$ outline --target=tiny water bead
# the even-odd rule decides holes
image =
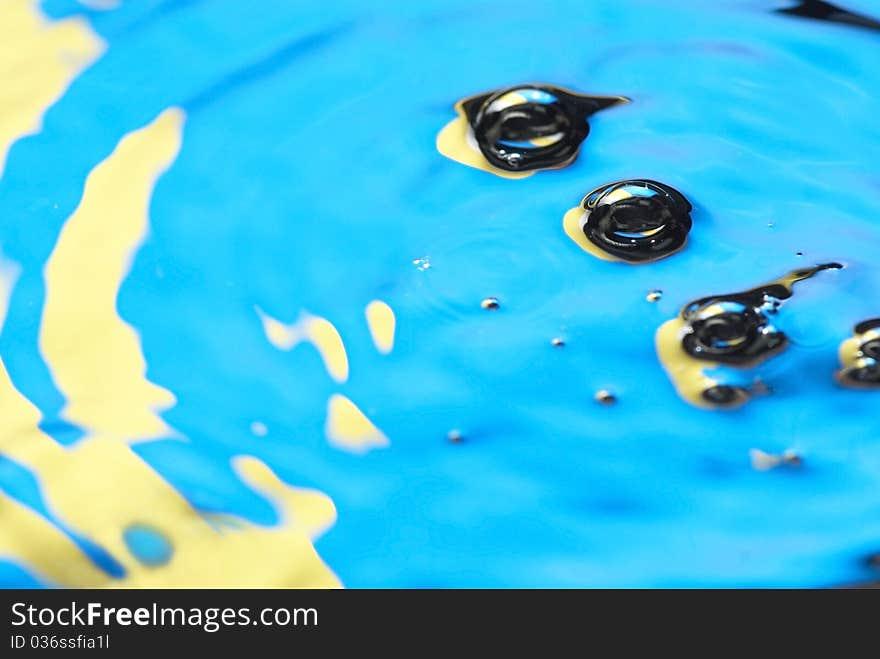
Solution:
[[[853,331],[853,336],[842,343],[839,350],[839,356],[842,368],[835,374],[837,381],[844,386],[857,389],[880,389],[880,318],[872,318],[856,325]]]
[[[823,270],[843,268],[840,263],[826,263],[809,268],[797,269],[776,280],[743,292],[705,297],[691,302],[683,307],[678,318],[666,322],[658,329],[656,340],[658,357],[681,397],[695,406],[711,409],[735,408],[742,405],[755,395],[769,392],[769,388],[757,378],[748,385],[723,382],[705,373],[726,366],[741,369],[752,368],[787,348],[788,337],[774,325],[772,318],[779,310],[783,301],[791,297],[795,283],[812,277]]]
[[[552,346],[559,348],[561,348],[565,346],[565,344],[564,340],[558,337],[554,337],[551,341]]]
[[[605,184],[584,196],[580,206],[567,211],[563,222],[566,233],[586,251],[602,259],[638,264],[659,260],[682,250],[692,227],[691,211],[693,206],[681,193],[666,184],[646,179],[633,179]]]
[[[447,434],[447,440],[452,443],[458,444],[464,442],[464,437],[461,431],[457,429],[451,429]]]
[[[646,300],[649,302],[655,302],[659,301],[662,297],[663,291],[655,289],[649,292],[646,296]]]
[[[496,310],[500,308],[500,304],[499,300],[495,297],[488,297],[483,299],[481,303],[481,308],[488,310]]]
[[[595,401],[602,405],[614,405],[617,401],[617,397],[611,392],[605,389],[602,389],[595,393],[594,398]]]
[[[437,145],[439,151],[451,159],[504,176],[512,174],[517,177],[539,170],[565,167],[575,160],[582,143],[590,132],[588,117],[601,110],[629,100],[623,97],[584,95],[549,84],[523,84],[480,94],[459,101],[455,108],[460,117],[445,127],[438,136]]]

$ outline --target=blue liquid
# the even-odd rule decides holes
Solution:
[[[870,579],[861,558],[880,547],[880,447],[876,409],[880,393],[846,391],[833,383],[837,347],[858,321],[880,314],[880,178],[876,173],[880,107],[876,32],[771,13],[776,3],[753,0],[692,1],[542,2],[542,17],[507,0],[396,2],[249,3],[129,3],[88,18],[110,47],[46,115],[42,132],[13,145],[0,187],[0,239],[4,254],[22,266],[0,347],[14,383],[50,418],[64,405],[36,348],[44,265],[92,167],[108,155],[119,138],[174,104],[189,110],[181,156],[159,182],[151,206],[151,232],[119,294],[119,313],[140,332],[151,380],[174,392],[179,402],[163,417],[191,440],[138,444],[136,451],[199,508],[272,523],[272,508],[241,485],[227,466],[230,457],[247,451],[268,463],[285,482],[320,489],[334,500],[339,518],[316,550],[347,586],[817,586]],[[786,331],[793,343],[766,375],[775,392],[731,413],[698,411],[679,399],[655,357],[653,332],[690,299],[755,286],[796,267],[827,261],[848,266],[804,283],[786,306]],[[434,138],[463,96],[525,81],[547,82],[587,93],[629,96],[634,102],[591,116],[591,132],[573,166],[514,182],[445,160],[434,148]],[[694,225],[684,252],[646,267],[604,262],[583,253],[561,231],[562,214],[596,186],[624,178],[650,178],[672,185],[694,202]],[[330,380],[314,350],[279,353],[265,339],[253,306],[290,320],[303,308],[332,320],[346,342],[352,378],[340,387]],[[326,399],[338,391],[355,401],[391,439],[391,448],[358,457],[331,447],[322,436]],[[397,345],[388,357],[375,352],[362,316],[365,304],[376,297],[388,301],[398,317]],[[756,472],[749,465],[748,449],[802,454],[803,469]],[[3,585],[29,583],[26,573],[5,563],[0,569]],[[54,17],[83,11],[77,3],[53,0],[46,7]],[[613,390],[617,405],[596,405],[593,393]],[[255,418],[272,430],[257,441],[248,429]],[[501,309],[487,313],[479,301],[497,295]],[[450,429],[460,429],[466,442],[447,442]],[[425,255],[432,267],[422,271],[411,262]],[[664,292],[654,305],[644,299],[653,288]],[[846,2],[868,13],[871,2]]]

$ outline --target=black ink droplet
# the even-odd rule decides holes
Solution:
[[[805,18],[849,25],[880,31],[880,21],[868,16],[856,13],[822,0],[802,0],[794,7],[775,10],[779,13]]]
[[[698,358],[730,364],[745,364],[767,356],[784,348],[788,338],[772,325],[766,314],[758,308],[743,304],[735,299],[717,299],[709,304],[689,309],[685,318],[689,324],[689,331],[683,339],[683,348],[691,355]]]
[[[794,283],[809,278],[822,270],[842,268],[841,264],[830,263],[796,270],[777,280],[751,290],[727,295],[711,296],[691,302],[682,309],[681,315],[686,324],[686,332],[682,340],[682,348],[693,357],[732,365],[745,366],[762,361],[785,348],[788,342],[786,335],[773,325],[770,317],[778,311],[782,301],[791,297]]]
[[[651,180],[636,179],[611,183],[596,189],[585,197],[582,204],[587,213],[583,228],[584,233],[591,242],[607,253],[630,262],[641,262],[658,259],[682,249],[692,225],[690,214],[692,206],[682,194],[670,186]]]
[[[842,384],[858,388],[880,388],[880,338],[873,337],[865,339],[858,347],[855,363],[841,370],[837,376]],[[870,331],[880,328],[880,319],[874,318],[859,323],[854,329],[854,334],[858,336]]]
[[[726,385],[717,385],[707,389],[702,392],[703,399],[715,406],[723,407],[736,405],[748,397],[748,393],[742,388]]]
[[[464,100],[462,107],[480,151],[492,166],[508,171],[524,171],[565,166],[575,159],[581,144],[589,133],[588,117],[598,111],[627,100],[619,97],[598,97],[576,94],[555,86],[531,84],[506,88]]]

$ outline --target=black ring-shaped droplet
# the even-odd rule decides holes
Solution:
[[[588,117],[597,111],[622,101],[618,98],[581,96],[551,85],[522,85],[502,89],[492,93],[473,97],[464,102],[463,110],[472,129],[475,141],[487,161],[497,168],[509,171],[524,171],[565,166],[575,158],[582,143],[589,133]]]
[[[784,348],[787,342],[785,334],[773,327],[764,313],[757,308],[733,299],[717,298],[696,305],[688,305],[683,311],[683,318],[687,322],[689,331],[682,340],[683,349],[693,357],[733,365],[746,365],[764,358]]]
[[[859,351],[863,357],[869,358],[880,362],[880,338],[875,338],[862,343],[859,348]]]
[[[748,393],[743,388],[726,385],[716,385],[704,390],[701,395],[704,400],[709,403],[716,406],[723,407],[732,406],[745,401],[748,397]]]
[[[586,196],[582,203],[587,215],[583,227],[584,234],[594,244],[605,252],[629,262],[641,262],[659,259],[678,251],[685,243],[692,224],[690,213],[692,206],[682,194],[670,186],[652,180],[637,179],[617,182],[600,187]]]
[[[840,381],[856,387],[869,388],[873,388],[880,387],[880,364],[873,362],[863,366],[847,368],[839,373]]]

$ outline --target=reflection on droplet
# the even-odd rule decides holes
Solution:
[[[593,398],[599,403],[603,405],[611,405],[617,403],[617,397],[612,393],[605,389],[597,391]]]
[[[560,348],[565,346],[565,342],[561,338],[557,337],[551,340],[551,344],[555,347],[559,347]]]
[[[462,433],[457,429],[453,429],[448,432],[447,437],[448,441],[452,443],[459,443],[463,442],[464,438]]]
[[[250,429],[253,435],[260,437],[264,437],[268,434],[268,430],[267,426],[263,423],[259,421],[255,421],[250,424]]]
[[[431,263],[428,257],[426,256],[424,257],[413,259],[413,263],[419,271],[425,271],[431,267]]]
[[[489,310],[496,310],[500,308],[500,303],[498,299],[494,297],[486,297],[481,303],[481,308]]]
[[[651,290],[646,296],[646,300],[650,302],[655,302],[659,301],[662,297],[662,290]]]

